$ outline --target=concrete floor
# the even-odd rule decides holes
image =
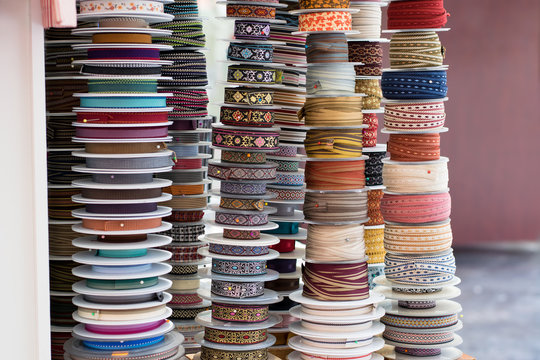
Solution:
[[[457,274],[462,280],[460,286],[463,294],[457,299],[463,306],[462,319],[464,326],[459,332],[465,342],[460,348],[466,353],[475,357],[479,360],[540,360],[540,252],[525,248],[520,250],[456,250]]]

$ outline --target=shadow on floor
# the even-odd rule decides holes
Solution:
[[[462,304],[463,310],[461,319],[465,325],[459,332],[465,343],[460,347],[465,353],[475,356],[479,360],[540,360],[540,252],[485,250],[473,250],[457,249],[455,253],[457,265],[457,274],[462,280],[460,286],[462,294],[457,300]]]

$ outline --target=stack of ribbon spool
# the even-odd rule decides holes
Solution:
[[[283,87],[275,90],[274,97],[274,102],[281,107],[275,111],[275,121],[282,129],[280,140],[295,140],[296,137],[300,143],[305,137],[305,131],[298,131],[297,126],[302,124],[297,117],[297,113],[305,101],[306,70],[305,67],[306,62],[305,47],[305,35],[293,35],[292,33],[298,31],[298,15],[290,14],[289,11],[298,9],[298,0],[294,1],[287,0],[281,2],[288,7],[276,10],[276,18],[287,22],[284,25],[278,24],[271,24],[269,40],[273,42],[274,52],[274,61],[286,65],[283,69]]]
[[[71,124],[76,116],[71,111],[75,103],[72,93],[87,90],[86,81],[78,78],[79,67],[71,67],[71,58],[81,59],[86,57],[86,52],[71,49],[71,45],[78,42],[71,34],[71,30],[61,29],[50,29],[45,32],[46,80],[47,134],[48,202],[49,226],[50,290],[51,357],[54,360],[64,360],[63,344],[71,337],[72,328],[78,323],[71,317],[76,308],[72,303],[72,298],[77,294],[72,292],[71,285],[81,279],[71,274],[71,269],[76,265],[70,257],[79,250],[70,243],[77,235],[70,228],[79,221],[71,216],[71,211],[82,206],[72,201],[71,197],[81,192],[70,184],[73,180],[84,176],[72,171],[70,167],[83,162],[71,155],[72,151],[81,150],[81,146],[70,141],[74,133]]]
[[[282,321],[269,331],[276,337],[276,344],[268,350],[280,358],[284,358],[291,351],[287,344],[290,332],[289,331],[290,318],[288,313],[293,304],[288,297],[293,292],[299,289],[301,273],[298,260],[303,258],[305,253],[304,245],[296,242],[306,240],[307,230],[300,227],[304,217],[302,211],[297,209],[304,203],[304,170],[298,167],[305,160],[305,156],[298,154],[299,144],[280,142],[278,152],[267,156],[268,159],[278,164],[275,183],[267,185],[267,189],[271,194],[275,194],[275,198],[268,200],[268,204],[278,210],[269,219],[276,222],[279,227],[265,232],[276,236],[280,239],[280,243],[269,247],[279,252],[279,258],[268,262],[268,268],[279,272],[279,278],[266,283],[267,288],[277,291],[284,299],[280,302],[270,306],[270,313],[282,316]]]
[[[305,120],[306,131],[305,150],[307,155],[305,175],[306,185],[303,212],[308,225],[305,263],[302,269],[303,289],[292,293],[289,297],[291,301],[301,303],[290,310],[290,314],[300,320],[291,323],[289,327],[291,332],[297,335],[289,340],[289,345],[294,351],[288,355],[288,359],[359,359],[363,358],[382,359],[375,352],[383,347],[384,343],[377,335],[383,332],[384,327],[378,320],[385,312],[376,305],[383,300],[383,296],[370,292],[368,282],[368,271],[364,235],[364,225],[368,220],[368,198],[364,170],[367,157],[362,152],[362,130],[367,127],[363,124],[362,105],[364,94],[355,93],[355,67],[363,62],[350,62],[346,34],[358,33],[351,29],[352,17],[359,10],[349,9],[349,1],[306,1],[300,0],[300,10],[292,12],[299,15],[299,33],[307,34],[306,46],[307,70],[306,102],[298,115]]]
[[[380,320],[387,326],[382,336],[390,347],[384,354],[390,358],[457,359],[463,355],[456,347],[463,341],[456,333],[463,325],[458,318],[462,306],[451,299],[461,295],[456,285],[461,281],[455,275],[455,261],[452,249],[452,233],[450,222],[451,201],[448,186],[448,158],[440,157],[440,134],[446,132],[444,104],[447,99],[446,71],[448,67],[443,64],[444,50],[437,34],[446,30],[447,13],[441,0],[405,0],[391,2],[388,8],[388,33],[392,33],[389,55],[391,68],[382,73],[382,89],[385,100],[384,132],[389,134],[388,149],[390,157],[384,160],[383,179],[386,187],[381,204],[381,211],[385,221],[384,242],[386,251],[384,275],[375,279],[376,291],[385,295],[388,300],[383,304],[387,314]]]
[[[272,46],[266,42],[270,29],[269,24],[275,21],[275,8],[281,6],[276,2],[226,1],[227,19],[234,19],[234,39],[230,40],[227,55],[227,80],[224,92],[224,103],[220,105],[220,123],[212,127],[212,147],[220,151],[221,161],[209,160],[208,171],[209,177],[221,181],[219,190],[213,190],[213,194],[220,196],[219,204],[209,206],[215,213],[215,220],[208,222],[213,226],[221,228],[223,232],[206,234],[199,239],[209,243],[209,248],[199,249],[199,254],[212,258],[212,266],[205,274],[211,279],[211,287],[199,290],[199,296],[212,301],[212,309],[197,316],[196,321],[206,329],[196,337],[202,348],[199,356],[201,360],[219,359],[269,359],[268,349],[275,341],[274,336],[268,334],[268,329],[279,322],[279,317],[269,314],[268,306],[281,300],[275,291],[264,288],[264,282],[278,279],[278,273],[266,267],[267,261],[278,257],[279,253],[268,246],[278,244],[279,238],[260,232],[277,228],[277,224],[269,221],[269,215],[277,210],[266,205],[266,201],[275,196],[266,190],[266,185],[275,180],[277,164],[266,160],[267,153],[278,151],[278,129],[274,127],[273,87],[281,83],[282,72],[272,60]]]
[[[348,35],[349,62],[362,62],[362,65],[355,65],[356,81],[355,91],[366,95],[362,100],[363,123],[368,126],[363,131],[362,137],[364,154],[370,156],[365,165],[365,176],[368,189],[368,216],[370,220],[365,225],[364,234],[366,250],[368,257],[368,272],[370,288],[374,287],[373,279],[383,273],[385,252],[383,242],[384,222],[380,213],[380,202],[383,194],[382,169],[382,161],[386,153],[386,144],[377,144],[378,115],[385,110],[381,105],[382,94],[380,83],[383,65],[383,50],[381,45],[389,40],[381,37],[382,8],[388,4],[379,0],[370,1],[351,1],[351,8],[360,10],[352,15],[352,29],[360,33]]]
[[[173,4],[165,4],[165,13],[175,16],[173,21],[153,24],[152,28],[172,31],[172,36],[156,38],[155,43],[172,46],[174,50],[161,52],[161,59],[174,61],[172,65],[162,67],[162,74],[173,78],[158,81],[158,92],[173,93],[167,100],[167,105],[173,108],[169,115],[169,121],[173,121],[169,128],[169,135],[173,138],[167,147],[175,153],[175,163],[171,172],[158,174],[159,178],[171,180],[172,184],[163,191],[172,195],[172,199],[164,204],[172,208],[172,214],[164,219],[172,224],[172,228],[162,233],[173,238],[173,243],[161,248],[173,253],[170,263],[173,271],[166,277],[173,282],[170,291],[174,299],[168,305],[174,310],[170,318],[183,336],[186,353],[196,353],[201,348],[195,340],[195,335],[203,329],[194,320],[198,313],[209,309],[210,302],[201,298],[197,294],[200,284],[199,267],[208,264],[210,260],[198,254],[198,249],[206,245],[198,240],[199,236],[204,234],[205,226],[202,220],[209,196],[207,188],[210,181],[206,177],[207,170],[206,161],[212,156],[204,151],[209,149],[210,142],[204,141],[210,134],[211,118],[208,114],[208,82],[206,69],[205,44],[205,36],[203,30],[203,19],[199,16],[197,0],[176,0]]]
[[[72,317],[80,323],[73,328],[73,338],[65,342],[66,359],[109,359],[118,358],[177,359],[183,356],[182,335],[173,331],[174,325],[167,319],[173,311],[166,305],[173,297],[165,292],[171,285],[171,281],[161,277],[171,271],[171,266],[162,262],[172,257],[170,252],[154,248],[170,244],[171,238],[157,233],[170,229],[171,224],[161,220],[171,214],[171,209],[157,204],[171,199],[171,195],[162,193],[162,188],[172,185],[170,180],[154,179],[154,173],[170,171],[172,151],[166,149],[165,142],[171,140],[167,133],[169,123],[167,114],[172,109],[166,106],[167,93],[157,93],[157,81],[161,78],[160,67],[171,63],[160,60],[159,51],[171,48],[165,45],[152,44],[152,36],[169,36],[171,31],[150,29],[148,22],[167,21],[173,17],[163,12],[163,1],[80,0],[78,19],[98,22],[96,26],[72,30],[76,36],[92,36],[92,44],[73,45],[75,49],[85,49],[88,53],[88,59],[73,62],[82,65],[81,73],[88,79],[88,93],[76,93],[72,95],[80,100],[80,106],[73,109],[76,114],[74,143],[84,144],[84,151],[75,151],[72,155],[84,159],[86,164],[75,166],[73,170],[92,177],[74,181],[73,185],[82,189],[80,195],[73,196],[74,202],[86,205],[84,209],[73,210],[72,215],[83,220],[72,227],[73,231],[85,235],[73,240],[73,246],[87,250],[73,254],[73,261],[83,265],[73,268],[73,274],[84,279],[74,284],[73,289],[78,295],[73,298],[73,303],[77,308]]]

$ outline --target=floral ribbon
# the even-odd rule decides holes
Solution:
[[[236,39],[250,39],[265,40],[269,37],[270,33],[270,24],[265,22],[260,22],[245,20],[236,20],[234,28],[234,35]]]
[[[268,85],[275,84],[281,84],[283,75],[283,71],[279,69],[273,69],[257,66],[247,67],[243,65],[231,65],[228,67],[227,78],[227,82],[254,84],[264,84]]]
[[[270,180],[276,178],[276,166],[269,164],[265,167],[250,168],[229,166],[218,165],[214,164],[209,164],[208,169],[208,176],[218,179],[225,180]]]
[[[259,90],[244,88],[225,88],[224,102],[229,104],[250,105],[255,105],[259,106],[264,105],[273,105],[274,92],[267,90]]]
[[[266,154],[259,152],[250,152],[222,150],[221,159],[223,162],[238,163],[264,164],[266,161]]]
[[[271,131],[257,131],[234,129],[214,128],[212,132],[212,144],[215,146],[233,149],[255,150],[260,149],[274,150],[278,148],[278,143],[279,133]]]
[[[230,275],[244,275],[248,276],[253,275],[261,275],[266,274],[266,260],[245,261],[235,260],[224,260],[216,258],[212,258],[212,272],[214,273]]]
[[[241,214],[225,213],[221,211],[216,211],[215,218],[216,223],[224,225],[247,226],[255,226],[264,225],[268,223],[268,214],[264,213],[248,214]]]
[[[222,106],[220,112],[220,120],[224,125],[255,127],[271,127],[274,123],[274,111],[270,110],[228,107]]]
[[[223,321],[244,322],[261,322],[267,320],[269,316],[268,305],[249,305],[227,304],[212,302],[212,318]],[[247,359],[251,360],[251,358]]]
[[[243,4],[227,4],[227,10],[226,8],[227,17],[257,18],[270,19],[274,19],[275,17],[276,11],[275,7],[259,6]]]
[[[220,207],[223,208],[241,210],[255,210],[262,211],[264,207],[264,200],[256,199],[239,199],[233,198],[221,197],[220,202]]]
[[[227,57],[230,60],[242,61],[251,62],[272,62],[273,56],[273,49],[272,45],[258,44],[232,43],[230,43],[228,48]]]
[[[258,296],[262,295],[264,292],[265,282],[233,282],[217,280],[213,279],[211,286],[211,292],[216,295],[234,298],[246,298]]]
[[[205,327],[204,339],[211,342],[216,343],[234,345],[241,345],[256,344],[265,341],[267,338],[267,330],[265,329],[252,330],[238,331],[234,331],[210,328],[211,327]]]
[[[352,19],[350,12],[326,11],[321,11],[319,12],[308,13],[299,15],[299,31],[351,31]]]

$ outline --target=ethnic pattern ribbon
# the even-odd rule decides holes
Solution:
[[[369,159],[366,160],[365,166],[366,186],[375,186],[383,184],[382,171],[383,173],[383,166],[382,159],[386,157],[386,152],[383,151],[379,152],[369,152]]]
[[[198,265],[173,265],[170,274],[175,275],[189,275],[196,274],[198,270]]]
[[[350,12],[326,11],[319,11],[321,12],[316,12],[299,15],[299,25],[298,30],[303,32],[308,31],[348,31],[352,30],[351,26],[352,22],[352,18]]]
[[[255,105],[259,106],[264,105],[273,105],[274,91],[243,88],[225,88],[224,102],[229,104],[250,105]]]
[[[235,83],[258,84],[268,85],[277,84],[281,84],[283,75],[283,70],[267,68],[260,66],[255,66],[247,67],[243,65],[229,65],[227,73],[227,81]]]
[[[260,238],[260,231],[254,230],[249,231],[243,230],[230,229],[224,228],[223,231],[223,237],[225,238],[243,240],[255,240]]]
[[[377,139],[378,119],[377,114],[373,113],[369,113],[367,114],[363,114],[363,123],[369,127],[363,129],[363,147],[375,147],[377,144]],[[382,185],[382,179],[381,182]]]
[[[448,250],[444,252],[436,254],[431,254],[407,255],[387,253],[385,257],[385,274],[387,279],[400,284],[413,285],[430,285],[443,283],[453,279],[455,272],[455,260],[452,250]]]
[[[206,244],[192,245],[174,244],[172,245],[168,245],[160,247],[162,249],[168,251],[172,253],[172,255],[169,261],[174,262],[188,262],[200,260],[204,258],[204,257],[198,254],[198,249],[208,246]]]
[[[370,220],[365,224],[366,226],[383,225],[384,221],[380,208],[380,203],[384,194],[383,190],[368,190],[368,216]]]
[[[306,262],[302,270],[304,284],[303,293],[304,296],[318,300],[327,301],[336,301],[359,300],[365,299],[369,297],[367,266],[366,262],[348,264],[324,263],[314,263]]]
[[[384,262],[384,258],[386,253],[383,240],[384,238],[384,229],[372,228],[366,227],[364,233],[364,240],[366,248],[366,254],[368,257],[368,264],[379,264]]]
[[[221,197],[220,202],[220,207],[223,208],[241,210],[255,210],[262,211],[264,207],[264,200],[256,199],[239,199],[233,198]]]
[[[169,230],[162,233],[164,235],[172,237],[173,242],[193,242],[198,241],[199,236],[204,234],[204,225],[194,225],[184,226],[176,224],[173,224],[173,227]]]
[[[410,356],[421,357],[436,356],[441,354],[442,352],[440,348],[427,349],[402,347],[397,346],[394,348],[396,353],[403,354]]]
[[[383,52],[380,43],[363,41],[352,41],[348,43],[349,57],[349,62],[361,62],[365,65],[355,65],[356,75],[363,76],[382,76],[383,58]]]
[[[441,316],[429,317],[420,317],[397,315],[393,315],[387,313],[381,318],[381,322],[389,326],[410,329],[433,329],[442,328],[454,325],[458,322],[457,314],[453,314]]]
[[[208,176],[211,177],[222,180],[270,180],[276,178],[276,167],[272,165],[268,165],[268,167],[247,168],[243,167],[224,166],[220,165],[213,164],[209,164],[208,169]]]
[[[221,183],[221,189],[220,189],[222,193],[232,194],[249,195],[261,195],[266,193],[266,183],[251,183],[231,182],[225,181]]]
[[[282,160],[272,159],[272,161],[278,164],[277,171],[290,172],[297,172],[299,169],[299,161],[290,161]]]
[[[248,305],[228,304],[224,304],[213,302],[212,305],[212,318],[223,321],[244,322],[252,322],[250,323],[261,322],[267,320],[269,316],[268,305]],[[252,360],[250,357],[248,360]]]
[[[404,3],[402,2],[395,2],[390,4],[387,11],[388,19],[388,29],[414,29],[435,28],[439,28],[445,25],[449,15],[445,9],[444,10],[443,0],[412,0]]]
[[[201,360],[251,360],[255,359],[260,360],[268,360],[268,352],[267,348],[257,350],[245,351],[228,351],[222,350],[201,346]]]
[[[447,76],[446,71],[442,70],[436,71],[412,71],[390,72],[384,72],[382,76],[381,85],[383,96],[388,99],[433,99],[444,98],[447,93]]]
[[[410,333],[401,331],[397,331],[389,329],[384,330],[383,337],[388,340],[404,344],[428,345],[441,344],[451,342],[454,338],[454,332],[448,332],[428,333],[430,334],[422,333]]]
[[[250,152],[222,150],[221,159],[223,162],[238,163],[264,164],[266,161],[266,154],[259,152]]]
[[[267,246],[252,246],[230,245],[226,245],[211,243],[209,247],[209,252],[216,254],[234,256],[259,256],[268,254],[269,250]]]
[[[233,282],[217,280],[213,279],[211,286],[211,292],[216,295],[234,298],[246,298],[258,296],[262,295],[264,292],[265,282]]]
[[[206,327],[204,335],[204,339],[211,342],[216,343],[234,345],[243,345],[256,344],[265,341],[267,338],[267,329],[252,330],[238,331],[233,331],[217,329]]]
[[[186,210],[173,210],[171,215],[165,218],[166,221],[175,222],[193,222],[200,221],[204,215],[204,212],[201,210],[192,211]],[[175,233],[180,230],[179,234],[183,234],[182,229],[174,230]],[[185,225],[179,224],[178,227],[182,227]],[[187,232],[192,231],[188,229]],[[197,229],[198,232],[198,228]]]
[[[451,198],[449,192],[425,195],[397,195],[385,193],[381,201],[381,212],[386,222],[408,223],[413,224],[435,222],[445,220],[450,216],[451,210]]]
[[[209,310],[209,307],[202,307],[200,308],[190,308],[184,309],[180,308],[172,309],[172,313],[170,317],[170,319],[180,320],[195,319],[199,313]]]
[[[265,40],[269,37],[270,33],[270,24],[265,22],[260,22],[244,20],[235,20],[234,33],[235,38],[240,39],[244,39]]]
[[[444,102],[421,102],[417,103],[411,102],[409,103],[401,103],[395,104],[389,103],[385,104],[384,121],[384,125],[388,130],[405,131],[409,132],[412,131],[438,129],[443,127],[446,118]]]
[[[258,150],[259,149],[272,150],[278,148],[278,143],[279,133],[271,131],[255,131],[235,129],[214,128],[212,132],[212,145],[232,149]]]
[[[264,213],[246,214],[240,214],[228,213],[220,211],[216,211],[215,218],[216,223],[224,225],[247,226],[255,226],[264,225],[268,223],[268,214]]]
[[[274,123],[274,111],[270,110],[243,108],[228,107],[222,106],[220,110],[220,120],[224,125],[255,127],[271,127]]]
[[[253,275],[261,275],[266,274],[266,260],[258,261],[259,260],[252,261],[230,260],[224,260],[216,258],[212,258],[212,272],[220,274],[233,275],[244,275],[248,276]]]
[[[309,157],[320,158],[341,158],[358,157],[362,155],[362,129],[340,129],[338,130],[308,130],[306,138],[304,142],[306,152]]]
[[[172,294],[172,298],[170,302],[168,303],[171,305],[190,305],[195,304],[202,303],[202,298],[200,297],[195,293],[191,294]]]
[[[276,200],[303,200],[304,198],[304,192],[303,188],[297,189],[299,190],[293,189],[284,189],[272,188],[268,187],[268,192],[276,195]]]
[[[387,250],[406,254],[423,253],[430,253],[448,250],[452,244],[453,237],[450,223],[442,224],[418,226],[411,226],[387,224],[384,230],[384,245]]]
[[[260,44],[238,43],[230,43],[228,48],[227,57],[230,60],[252,62],[272,62],[273,56],[273,49],[272,45]]]
[[[275,7],[259,6],[244,4],[227,4],[227,10],[226,8],[227,17],[255,18],[270,19],[274,19],[276,11]]]
[[[300,9],[309,9],[330,8],[349,8],[349,0],[300,0],[299,5]]]
[[[278,172],[276,174],[276,181],[272,184],[287,186],[299,186],[303,185],[304,179],[304,174],[302,173],[279,172]]]

